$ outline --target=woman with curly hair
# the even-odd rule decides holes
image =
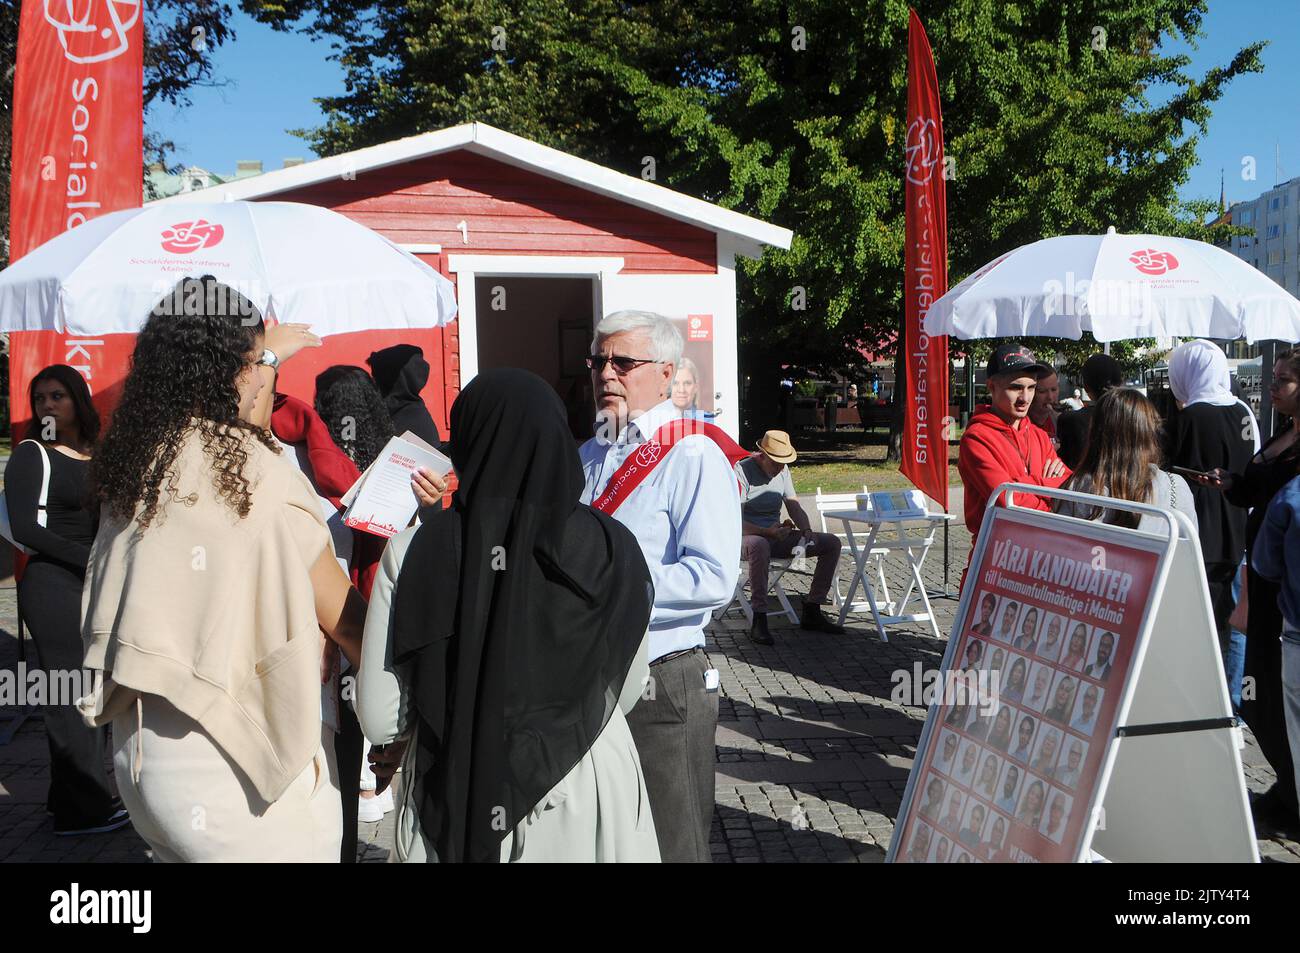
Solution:
[[[113,723],[114,762],[120,790],[136,828],[160,861],[338,861],[341,832],[340,804],[332,753],[321,719],[321,684],[335,664],[337,645],[356,666],[365,607],[335,559],[317,496],[304,474],[286,458],[263,420],[276,364],[315,338],[302,326],[280,325],[267,331],[254,305],[210,276],[186,279],[156,306],[139,334],[123,394],[91,471],[91,497],[101,505],[100,528],[89,558],[83,615],[86,667],[103,672],[103,684],[83,705],[91,724]]]
[[[328,428],[334,441],[362,472],[379,456],[388,440],[394,435],[394,425],[377,386],[371,376],[363,368],[349,365],[333,365],[316,377],[315,410]]]

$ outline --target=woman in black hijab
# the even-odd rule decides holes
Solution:
[[[440,447],[440,437],[437,427],[420,393],[428,381],[430,368],[420,348],[412,345],[401,344],[373,352],[367,361],[394,428],[393,433],[399,436],[409,430],[434,447]]]
[[[481,861],[658,861],[659,854],[639,759],[624,717],[637,701],[648,674],[645,641],[654,591],[636,537],[614,520],[578,502],[584,480],[561,402],[549,385],[528,371],[504,369],[480,373],[452,406],[452,458],[460,484],[450,507],[390,540],[372,591],[358,685],[358,713],[367,737],[377,744],[407,740],[396,851],[401,860]]]

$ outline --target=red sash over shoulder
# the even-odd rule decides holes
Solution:
[[[665,424],[635,452],[630,455],[611,477],[604,492],[591,505],[602,512],[612,514],[659,464],[682,438],[692,435],[705,435],[717,445],[732,466],[751,455],[730,438],[728,434],[716,425],[692,418],[677,418]]]

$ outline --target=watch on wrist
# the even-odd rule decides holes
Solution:
[[[259,364],[271,367],[273,369],[278,369],[279,359],[275,353],[270,348],[265,348],[261,358],[258,362]]]

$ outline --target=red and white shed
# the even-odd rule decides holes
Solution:
[[[735,262],[738,255],[757,258],[765,245],[789,249],[792,232],[477,122],[398,140],[166,199],[167,204],[228,199],[294,201],[328,207],[379,232],[437,268],[456,283],[459,313],[453,325],[426,331],[371,331],[335,336],[286,365],[280,388],[310,401],[317,373],[334,363],[362,365],[371,351],[400,342],[420,345],[433,369],[424,397],[444,433],[448,430],[448,410],[460,388],[482,368],[524,366],[551,382],[567,403],[576,436],[591,425],[590,376],[583,363],[595,322],[603,315],[626,307],[656,311],[680,321],[697,374],[698,409],[717,413],[716,421],[735,437],[739,426]]]

